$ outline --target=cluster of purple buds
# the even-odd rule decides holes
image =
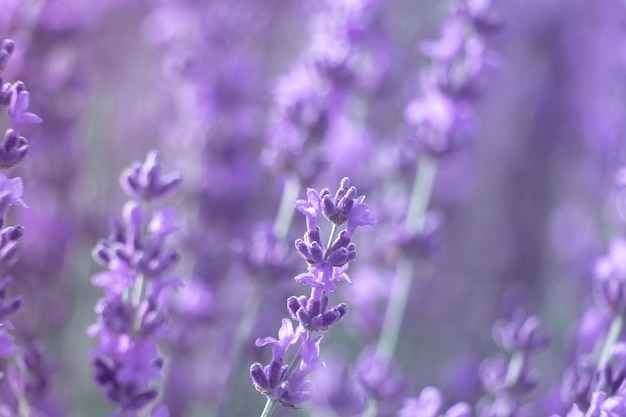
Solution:
[[[20,81],[12,82],[4,82],[2,74],[15,48],[13,41],[0,38],[0,111],[8,107],[8,113],[11,119],[11,127],[7,130],[3,139],[0,143],[0,168],[8,168],[13,166],[22,161],[26,156],[28,152],[28,142],[26,138],[20,135],[22,128],[25,124],[37,124],[42,122],[41,118],[32,112],[27,111],[29,106],[30,96],[24,83]]]
[[[295,205],[298,210],[306,216],[307,230],[303,238],[296,240],[295,244],[299,255],[307,261],[308,271],[295,277],[295,281],[313,287],[309,298],[304,296],[298,297],[293,296],[288,299],[288,308],[292,316],[307,330],[326,330],[344,316],[348,306],[342,303],[328,310],[329,300],[328,294],[336,292],[337,288],[333,281],[351,282],[347,274],[348,263],[356,258],[355,244],[350,241],[352,236],[358,226],[375,225],[376,221],[371,217],[363,196],[357,197],[356,187],[350,186],[349,178],[343,178],[339,189],[332,198],[329,189],[324,189],[319,193],[312,188],[307,191],[307,200],[298,200]],[[320,211],[332,223],[331,244],[326,248],[321,239],[321,231],[316,222]],[[335,237],[336,229],[346,222],[346,228]]]
[[[96,308],[99,320],[89,329],[90,335],[99,337],[99,347],[92,352],[95,380],[107,399],[118,407],[116,416],[131,417],[144,408],[158,396],[158,389],[154,383],[160,379],[164,363],[159,354],[155,339],[166,334],[167,317],[161,308],[161,296],[164,290],[178,287],[181,281],[168,275],[179,260],[179,252],[165,248],[165,239],[179,229],[175,211],[171,206],[154,211],[150,204],[163,199],[173,193],[181,182],[179,174],[162,174],[157,152],[150,152],[144,163],[137,163],[123,172],[120,181],[129,196],[140,199],[127,202],[123,210],[123,221],[113,218],[111,236],[107,239],[100,241],[93,251],[94,259],[109,269],[92,277],[92,283],[105,289],[105,295]],[[153,409],[153,416],[166,416],[167,412],[163,405]]]
[[[521,405],[521,398],[531,392],[537,385],[537,378],[530,366],[530,359],[532,355],[548,347],[550,339],[539,331],[540,322],[537,316],[528,317],[521,311],[517,311],[510,322],[502,321],[496,322],[493,329],[493,335],[495,342],[507,353],[495,357],[483,363],[480,370],[480,376],[487,395],[477,403],[478,417],[512,417],[517,415]]]
[[[410,146],[436,156],[446,154],[454,150],[470,135],[472,125],[471,108],[480,91],[480,81],[486,67],[495,64],[496,60],[487,52],[486,37],[496,31],[499,27],[490,1],[474,2],[462,2],[443,27],[443,32],[439,40],[426,43],[422,46],[423,52],[432,59],[433,66],[421,77],[422,96],[412,101],[406,108],[405,117],[408,123],[416,128],[416,132],[409,137]]]
[[[269,364],[264,367],[258,363],[253,364],[250,371],[255,387],[270,399],[288,407],[292,407],[307,400],[310,395],[310,383],[304,379],[320,361],[319,356],[319,344],[323,335],[312,336],[313,332],[326,331],[347,313],[347,305],[343,303],[329,309],[329,293],[335,293],[337,288],[333,281],[350,281],[345,272],[349,262],[355,258],[356,254],[351,238],[358,226],[375,225],[376,221],[370,214],[363,197],[357,197],[356,187],[351,186],[348,178],[344,178],[339,189],[333,197],[327,188],[319,192],[313,189],[307,190],[307,200],[298,200],[295,204],[296,209],[306,216],[307,231],[302,239],[298,239],[295,244],[299,255],[307,261],[308,272],[296,276],[295,280],[312,288],[310,296],[293,296],[288,299],[287,306],[292,318],[299,323],[295,330],[291,319],[284,318],[278,340],[273,338],[257,339],[256,346],[273,344],[273,356]],[[318,219],[321,213],[333,224],[328,246],[323,244]],[[300,348],[291,366],[284,364],[284,357],[288,348],[300,341]],[[346,228],[337,234],[338,227],[346,223]]]

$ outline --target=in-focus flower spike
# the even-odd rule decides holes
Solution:
[[[111,223],[112,232],[109,238],[98,243],[93,252],[94,259],[110,270],[94,275],[92,283],[105,289],[105,297],[96,305],[97,322],[89,328],[89,335],[99,338],[100,345],[92,352],[91,359],[94,369],[94,378],[106,398],[118,407],[117,416],[133,416],[157,398],[159,390],[155,383],[161,379],[164,362],[159,353],[155,339],[167,335],[166,325],[168,320],[160,305],[161,295],[165,290],[177,289],[181,284],[181,280],[166,275],[177,262],[180,256],[177,251],[165,248],[166,238],[179,229],[175,209],[167,207],[156,210],[148,210],[143,206],[173,193],[180,183],[180,176],[175,173],[165,176],[161,175],[158,154],[152,151],[143,164],[135,164],[122,174],[122,184],[128,193],[141,201],[129,201],[123,206],[122,221],[115,217]],[[166,416],[170,413],[163,405],[153,408],[152,416]]]
[[[269,417],[277,403],[290,408],[308,400],[311,394],[311,382],[306,378],[316,367],[324,364],[319,355],[322,335],[312,336],[313,332],[326,331],[347,314],[348,306],[343,302],[329,309],[329,294],[338,291],[335,282],[343,281],[352,283],[345,272],[349,263],[356,258],[355,246],[350,240],[350,236],[358,226],[373,225],[375,221],[363,201],[363,197],[356,197],[356,188],[351,186],[349,178],[344,178],[334,198],[330,198],[330,192],[327,188],[321,192],[311,189],[307,190],[307,200],[297,200],[294,205],[298,211],[305,215],[307,228],[303,238],[295,241],[296,252],[307,262],[307,272],[296,276],[295,281],[311,287],[310,296],[290,296],[287,301],[287,308],[292,318],[299,323],[295,331],[291,319],[283,319],[278,340],[271,337],[257,339],[256,346],[262,346],[268,344],[273,344],[273,356],[267,367],[255,362],[250,369],[250,376],[257,390],[267,396],[267,402],[263,417]],[[322,240],[320,227],[317,222],[320,212],[331,222],[332,228],[329,247],[325,246]],[[282,364],[287,351],[300,338],[301,342],[290,366]],[[352,233],[345,230],[337,231],[338,227],[347,222],[352,226]]]

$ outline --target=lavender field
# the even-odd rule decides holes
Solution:
[[[6,132],[0,142],[0,417],[626,417],[626,1],[613,0],[0,0],[0,131]]]

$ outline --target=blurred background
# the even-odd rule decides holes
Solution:
[[[166,203],[176,207],[184,229],[172,244],[182,249],[182,260],[176,271],[187,286],[169,299],[170,337],[159,342],[167,364],[161,397],[173,416],[259,416],[264,402],[247,375],[251,362],[268,362],[271,349],[254,347],[254,339],[276,335],[288,296],[307,293],[291,279],[305,269],[291,243],[305,232],[304,218],[298,213],[276,234],[281,199],[305,198],[305,187],[336,189],[342,177],[349,176],[380,225],[356,232],[358,256],[349,270],[354,285],[342,285],[332,302],[347,302],[349,314],[328,333],[321,345],[328,372],[353,368],[379,335],[397,261],[393,237],[407,205],[420,150],[410,146],[411,127],[404,118],[408,103],[424,94],[423,74],[432,66],[422,42],[439,39],[454,3],[441,0],[355,0],[332,3],[288,0],[0,0],[0,36],[15,40],[16,51],[3,75],[6,80],[23,80],[31,93],[31,110],[43,118],[43,124],[26,127],[32,152],[16,173],[24,178],[27,210],[14,210],[15,220],[26,227],[13,290],[25,299],[15,324],[25,341],[42,344],[49,365],[49,415],[100,417],[112,412],[93,382],[89,354],[97,343],[85,331],[95,320],[94,306],[102,294],[89,280],[101,267],[92,262],[91,251],[98,240],[107,236],[110,216],[119,214],[125,198],[118,181],[121,170],[153,149],[160,151],[166,171],[179,170],[183,176],[183,191]],[[428,231],[416,247],[403,250],[415,268],[396,354],[399,395],[416,395],[424,385],[441,387],[448,403],[461,400],[473,403],[483,394],[478,372],[481,361],[498,351],[490,336],[493,323],[521,309],[541,317],[544,329],[552,336],[552,346],[532,360],[540,371],[539,388],[527,398],[537,416],[570,408],[559,400],[560,377],[578,348],[575,339],[581,316],[590,303],[590,273],[594,260],[606,251],[609,240],[623,227],[614,175],[624,160],[626,5],[618,0],[495,0],[491,6],[502,27],[485,41],[489,64],[481,77],[480,95],[471,105],[472,133],[459,149],[440,157],[432,193]],[[360,416],[363,407],[338,404],[346,398],[321,389],[302,410],[277,409],[275,415]],[[295,95],[301,120],[323,127],[323,133],[300,142],[280,118],[293,109]],[[345,53],[355,54],[348,75],[325,63]],[[338,378],[319,372],[317,386],[327,388]],[[325,84],[311,84],[310,71],[324,73]],[[380,415],[393,415],[401,403],[399,399]],[[311,57],[328,59],[307,67]]]

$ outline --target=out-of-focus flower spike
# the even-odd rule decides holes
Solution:
[[[160,356],[154,339],[168,334],[168,319],[161,307],[163,290],[178,288],[181,284],[180,279],[164,276],[180,259],[178,252],[165,247],[165,238],[179,229],[174,209],[148,210],[143,206],[168,195],[177,187],[180,176],[173,174],[166,176],[161,175],[158,154],[151,152],[143,165],[137,163],[122,174],[122,183],[130,194],[141,201],[130,201],[125,204],[122,215],[123,223],[115,217],[111,223],[112,231],[110,237],[99,242],[93,252],[94,259],[109,269],[92,276],[92,283],[105,289],[105,297],[97,305],[98,322],[89,328],[89,334],[99,338],[100,346],[92,352],[91,358],[94,370],[94,379],[107,399],[118,407],[118,414],[126,416],[133,415],[153,401],[160,394],[155,382],[161,379],[164,362]],[[168,410],[163,407],[155,407],[152,416],[168,416]]]

